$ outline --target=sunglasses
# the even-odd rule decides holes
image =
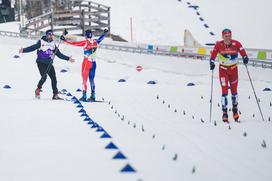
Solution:
[[[47,33],[47,36],[51,36],[55,35],[51,32]]]

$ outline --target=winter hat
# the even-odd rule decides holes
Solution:
[[[52,35],[53,35],[53,30],[47,30],[45,34],[47,35],[45,36]]]
[[[230,34],[231,36],[232,33],[230,29],[227,28],[222,31],[222,36],[227,35],[225,34]]]
[[[87,30],[86,29],[85,34],[87,38],[92,38],[92,34],[91,30]]]

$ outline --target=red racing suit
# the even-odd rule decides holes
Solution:
[[[98,48],[98,44],[96,40],[94,39],[84,39],[86,40],[76,42],[72,42],[65,40],[66,43],[76,46],[83,47],[84,53],[84,58],[82,64],[81,72],[84,90],[86,93],[87,91],[87,83],[89,76],[90,71],[92,68],[93,63],[95,60],[96,49]]]
[[[217,55],[218,55],[220,65],[219,66],[219,77],[222,90],[222,95],[227,95],[228,93],[228,88],[230,83],[230,86],[232,95],[236,95],[237,93],[238,79],[238,70],[237,66],[238,60],[238,54],[239,52],[242,57],[246,57],[247,55],[245,50],[242,46],[240,42],[232,39],[230,45],[225,44],[223,40],[218,42],[217,42],[211,54],[211,59],[209,60],[214,61]]]

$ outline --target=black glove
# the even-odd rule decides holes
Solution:
[[[214,70],[215,66],[214,60],[210,60],[210,70]]]
[[[244,64],[248,64],[249,59],[246,55],[244,58],[243,56],[243,62]]]
[[[104,29],[104,33],[108,33],[108,29]]]
[[[62,34],[60,37],[61,40],[65,41],[66,39]]]
[[[65,29],[64,28],[63,34],[64,36],[68,34],[68,31]]]

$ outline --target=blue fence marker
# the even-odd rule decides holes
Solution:
[[[129,164],[127,164],[122,170],[121,168],[121,172],[136,172],[136,170]]]
[[[124,79],[119,79],[118,82],[126,82],[126,80]]]
[[[152,80],[153,81],[148,81],[147,84],[151,84],[152,85],[157,84],[157,82]]]
[[[118,147],[112,142],[111,142],[104,148],[107,149],[118,149]]]
[[[105,133],[99,138],[111,138],[111,137],[107,132],[103,132]]]
[[[195,86],[195,84],[193,83],[188,83],[187,86]]]
[[[61,69],[60,72],[62,73],[64,73],[69,72],[65,69]]]
[[[11,89],[11,86],[7,85],[3,86],[4,89]]]
[[[127,159],[126,156],[119,151],[113,158],[114,159]]]

